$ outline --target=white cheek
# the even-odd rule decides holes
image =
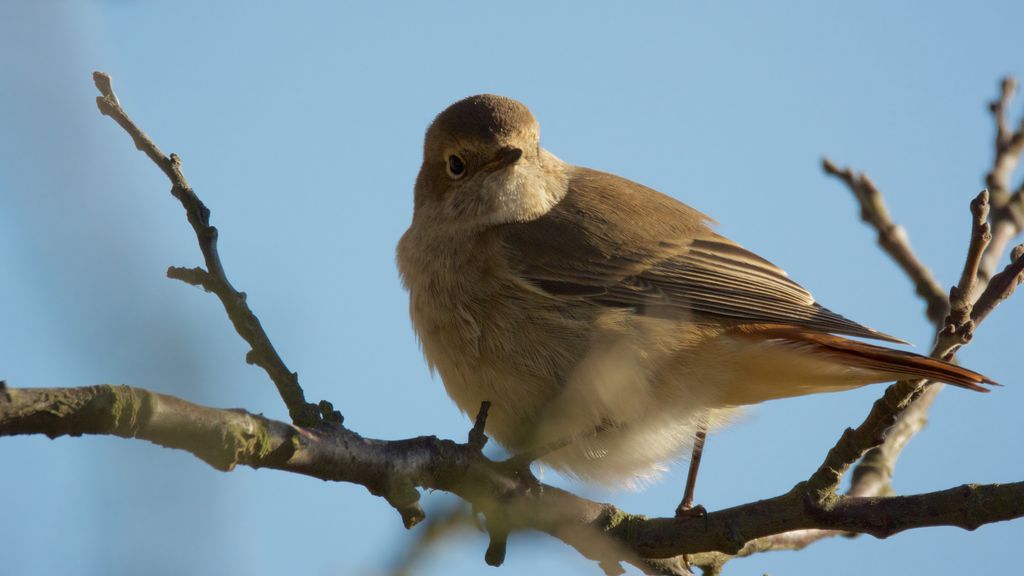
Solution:
[[[481,184],[482,197],[488,200],[490,207],[490,218],[492,224],[529,221],[542,216],[562,199],[567,191],[567,179],[561,171],[546,171],[535,165],[519,164],[489,175]]]

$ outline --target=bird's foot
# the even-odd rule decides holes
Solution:
[[[706,509],[703,505],[692,505],[692,503],[685,503],[678,506],[675,512],[675,519],[684,519],[698,517],[703,518],[705,523],[705,529],[707,529],[708,519],[708,513]]]
[[[523,454],[516,454],[506,460],[497,463],[500,469],[517,480],[526,493],[540,494],[542,490],[542,484],[532,472],[530,466],[535,459],[533,453],[527,453]]]

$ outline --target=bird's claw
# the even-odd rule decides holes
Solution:
[[[532,472],[530,467],[534,459],[529,454],[524,455],[515,455],[505,460],[498,463],[500,468],[509,475],[517,479],[526,493],[532,493],[539,494],[542,489],[542,484]]]
[[[681,505],[676,509],[675,516],[676,519],[684,519],[698,517],[703,518],[706,531],[708,527],[708,513],[706,509],[703,505],[689,505],[685,506]]]

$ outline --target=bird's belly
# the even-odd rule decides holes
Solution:
[[[667,335],[689,333],[674,322],[636,317],[631,312],[594,309],[587,317],[550,309],[507,298],[489,298],[487,308],[429,305],[412,298],[413,319],[429,363],[442,376],[447,392],[461,410],[473,417],[484,400],[492,402],[486,427],[489,435],[513,452],[568,444],[543,456],[541,460],[564,472],[614,486],[657,473],[659,463],[687,449],[699,422],[713,426],[725,416],[713,408],[703,376],[679,369],[692,345],[683,338],[666,347]]]
[[[484,400],[491,403],[486,431],[495,439],[513,451],[525,448],[531,425],[548,405],[561,394],[568,376],[586,352],[585,321],[572,317],[549,305],[539,305],[524,298],[511,297],[506,290],[504,296],[465,298],[465,292],[459,299],[433,298],[426,302],[416,294],[411,295],[411,315],[427,361],[441,377],[447,392],[460,409],[471,416],[475,415]]]
[[[720,367],[707,373],[694,367],[702,343],[713,334],[671,319],[644,317],[626,309],[612,309],[583,301],[555,299],[512,281],[503,282],[486,250],[480,249],[443,259],[442,272],[412,274],[407,260],[404,274],[410,294],[410,313],[427,361],[442,378],[447,392],[461,410],[473,418],[484,400],[491,403],[486,429],[489,436],[513,452],[564,445],[540,458],[553,467],[590,480],[613,485],[636,478],[650,477],[659,463],[685,452],[699,423],[715,425],[721,407],[714,400],[726,376]]]

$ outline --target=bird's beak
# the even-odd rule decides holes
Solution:
[[[511,165],[515,163],[522,157],[523,153],[522,149],[514,147],[505,147],[500,150],[491,161],[482,166],[482,170],[487,171],[495,171]]]

